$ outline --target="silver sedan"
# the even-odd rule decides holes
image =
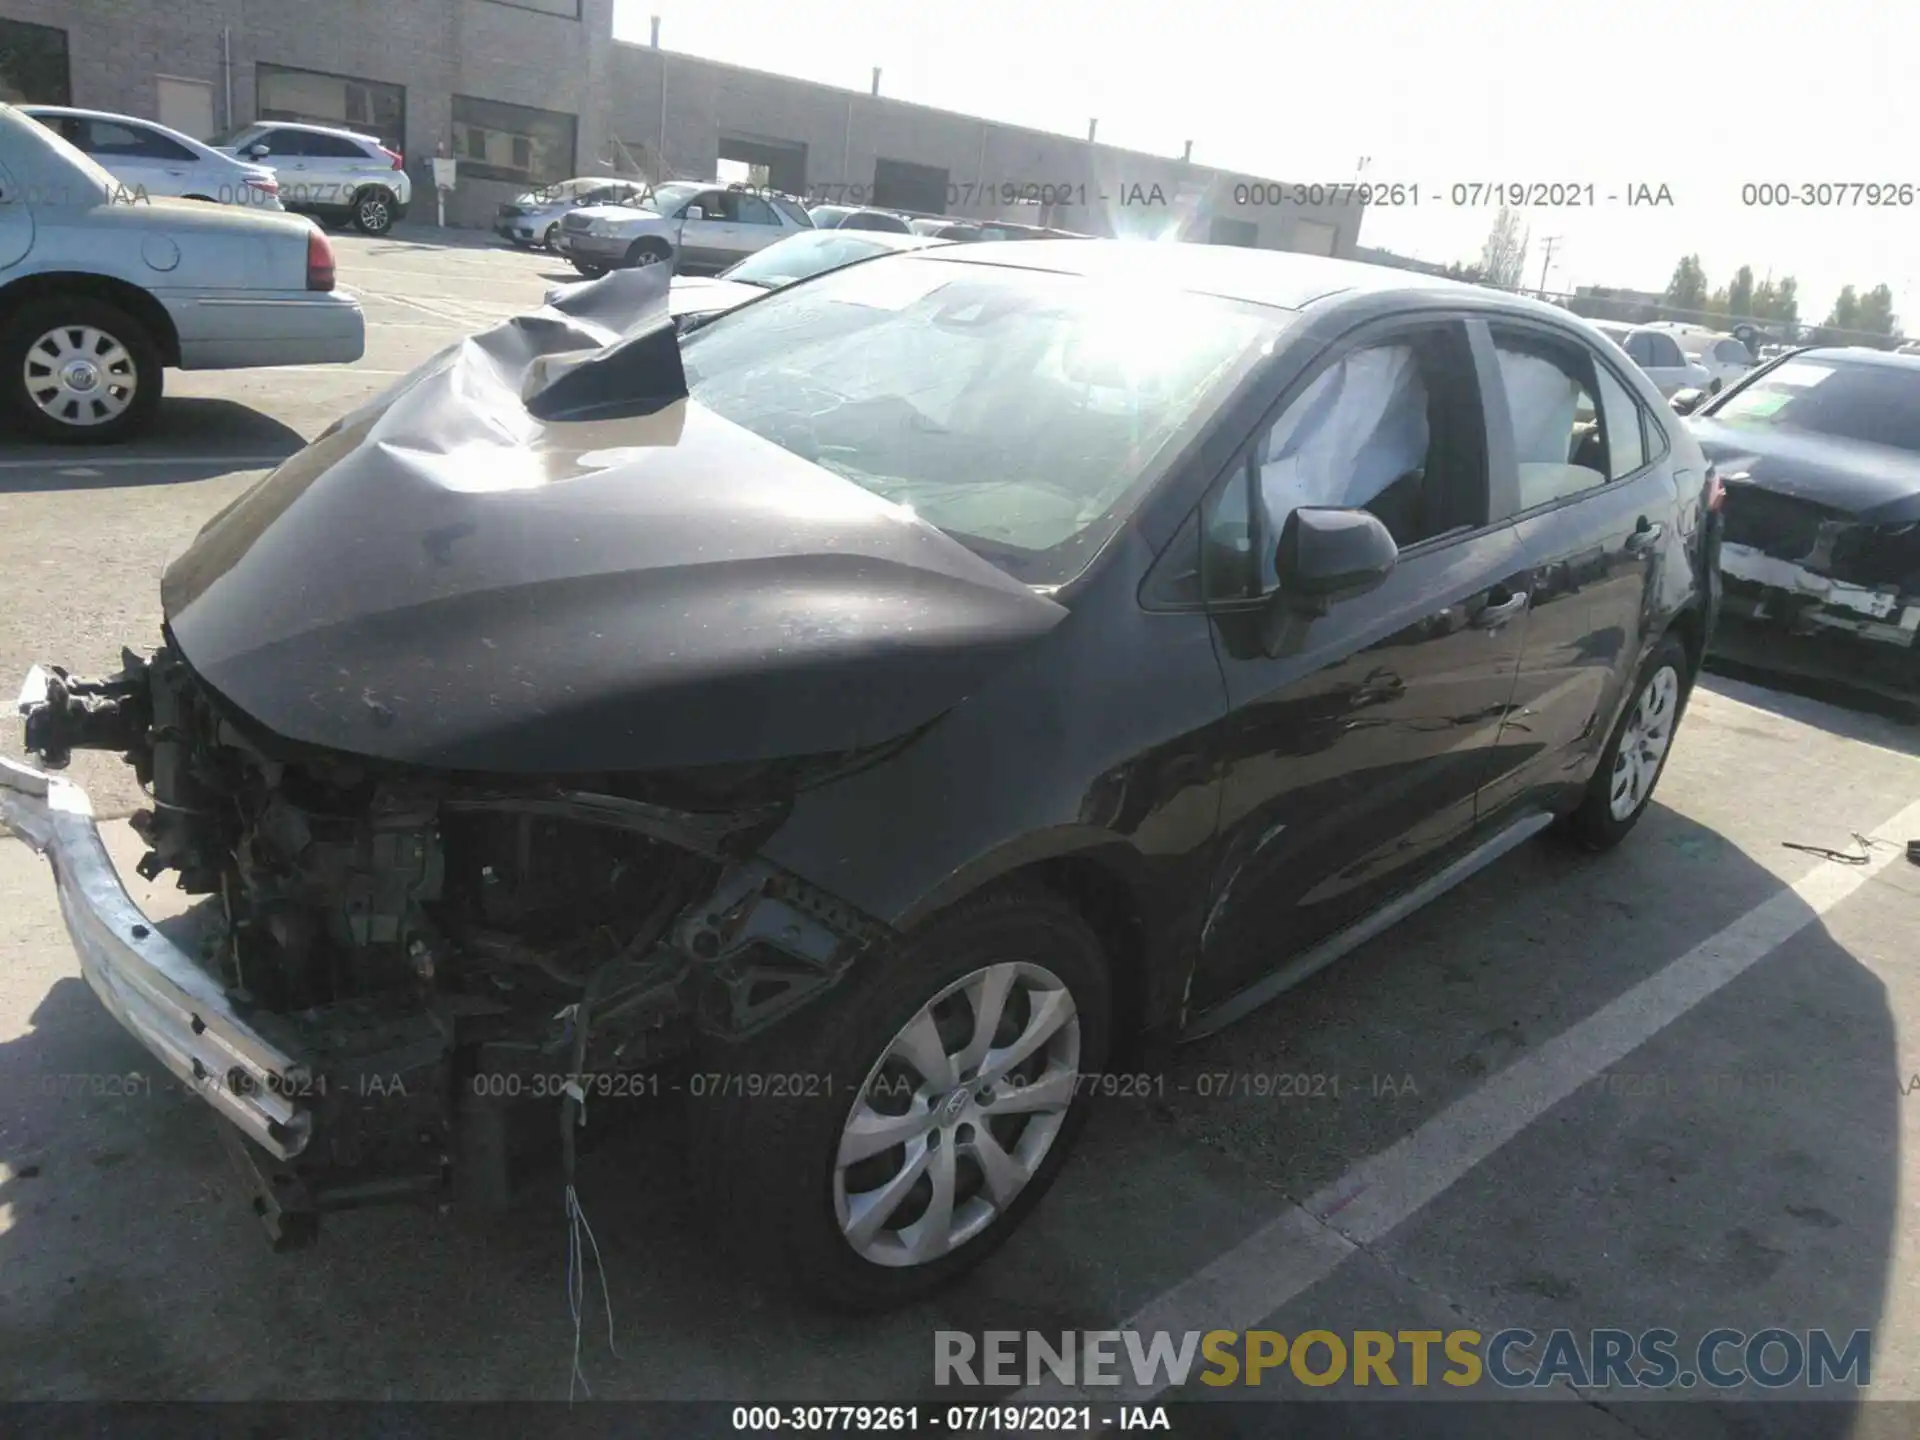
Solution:
[[[0,417],[10,429],[41,440],[106,444],[126,439],[151,420],[161,400],[164,367],[207,369],[356,361],[365,351],[365,321],[357,301],[334,289],[334,258],[327,238],[305,218],[188,201],[132,197],[114,177],[59,136],[9,106],[0,104]]]

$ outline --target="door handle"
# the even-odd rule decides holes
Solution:
[[[1660,540],[1664,533],[1664,524],[1660,522],[1650,522],[1642,515],[1633,533],[1626,540],[1625,547],[1628,552],[1636,554],[1644,553]]]
[[[1509,595],[1503,600],[1490,602],[1475,613],[1469,623],[1475,628],[1489,630],[1498,629],[1517,617],[1527,609],[1530,597],[1527,591],[1523,590]]]

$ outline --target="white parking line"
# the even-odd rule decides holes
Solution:
[[[1386,1236],[1536,1120],[1846,899],[1903,853],[1906,838],[1920,832],[1920,802],[1915,802],[1872,832],[1886,843],[1872,846],[1867,864],[1852,866],[1826,861],[1788,889],[1781,890],[1578,1024],[1500,1072],[1384,1151],[1364,1161],[1299,1206],[1294,1206],[1192,1275],[1154,1298],[1121,1323],[1123,1329],[1143,1331],[1246,1330],[1333,1272],[1345,1259]],[[1077,1392],[1051,1381],[1021,1391],[1008,1403],[1123,1403],[1148,1400],[1161,1387],[1124,1384]]]
[[[127,468],[139,466],[200,466],[223,465],[236,469],[278,466],[290,457],[286,453],[274,455],[142,456],[87,457],[83,459],[63,460],[55,455],[31,459],[0,460],[0,469],[42,468],[67,473],[78,473],[89,468]]]

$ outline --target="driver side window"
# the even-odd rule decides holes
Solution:
[[[1484,426],[1466,337],[1457,326],[1437,324],[1387,342],[1350,350],[1319,372],[1256,441],[1243,472],[1212,498],[1203,519],[1208,595],[1224,599],[1264,594],[1276,588],[1275,548],[1288,517],[1299,507],[1364,508],[1383,522],[1401,549],[1486,520],[1486,480]]]

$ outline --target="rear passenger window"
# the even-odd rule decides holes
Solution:
[[[1605,484],[1607,479],[1606,444],[1595,394],[1594,367],[1585,352],[1544,339],[1495,331],[1495,343],[1509,414],[1519,485],[1519,510],[1525,512]]]
[[[1642,410],[1639,404],[1621,382],[1604,366],[1596,366],[1608,478],[1618,479],[1637,471],[1646,463]]]

